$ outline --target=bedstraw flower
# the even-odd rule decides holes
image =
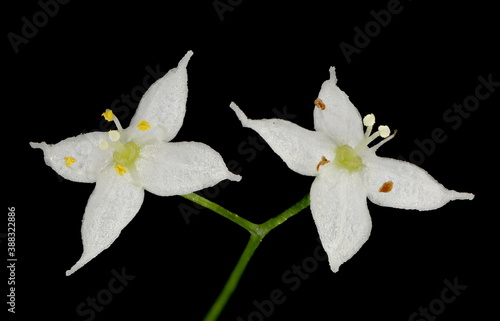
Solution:
[[[173,68],[163,77],[151,85],[140,101],[138,108],[128,127],[124,129],[112,111],[108,109],[102,115],[106,120],[115,122],[116,129],[108,132],[93,132],[66,139],[54,145],[43,143],[29,143],[34,148],[43,149],[46,164],[51,167],[61,176],[71,181],[91,183],[95,182],[96,186],[88,201],[83,218],[82,229],[83,253],[80,260],[65,274],[69,276],[111,245],[123,229],[138,212],[143,202],[145,190],[160,196],[184,195],[214,185],[225,179],[239,181],[241,177],[229,172],[220,154],[205,144],[194,142],[169,142],[175,137],[183,122],[188,91],[186,66],[193,52],[189,51],[179,63],[177,68]]]
[[[437,209],[452,200],[464,199],[471,200],[475,195],[446,189],[425,171],[411,163],[377,156],[376,152],[379,147],[394,137],[388,126],[381,125],[374,132],[375,118],[371,113],[362,119],[358,111],[336,84],[335,67],[330,67],[330,79],[324,82],[318,97],[314,102],[314,121],[315,131],[308,130],[288,121],[280,119],[269,119],[255,120],[249,119],[234,102],[230,105],[243,125],[257,131],[292,170],[302,175],[315,176],[310,192],[311,210],[322,244],[328,256],[332,271],[337,272],[340,265],[350,259],[368,239],[372,228],[366,197],[378,205],[404,209],[429,210]],[[376,145],[368,147],[378,137],[383,138]],[[366,128],[363,132],[363,124]]]

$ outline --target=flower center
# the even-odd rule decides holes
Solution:
[[[113,159],[116,164],[119,164],[125,167],[132,167],[139,156],[140,148],[135,142],[131,141],[123,145],[123,147],[116,150],[113,154]]]
[[[107,109],[102,115],[107,121],[113,121],[118,129],[116,130],[112,130],[108,132],[109,141],[102,139],[99,143],[99,148],[106,151],[110,146],[115,149],[113,154],[114,168],[117,173],[122,176],[129,171],[132,171],[131,175],[135,170],[135,162],[139,157],[142,143],[139,144],[132,140],[125,143],[120,140],[124,131],[118,119],[116,118],[111,110]],[[147,131],[151,129],[150,123],[144,120],[138,123],[136,127],[142,131]],[[67,159],[66,161],[67,165],[69,162]]]
[[[359,170],[363,165],[362,158],[357,155],[355,151],[352,147],[347,145],[337,147],[335,155],[335,163],[339,166],[352,172]]]
[[[378,129],[375,133],[371,134],[372,129],[375,122],[375,118],[373,114],[369,114],[363,118],[363,123],[367,128],[364,137],[354,148],[348,145],[343,145],[336,148],[335,155],[335,164],[340,167],[346,169],[351,172],[359,171],[363,166],[363,161],[359,154],[366,149],[371,142],[380,136],[384,139],[376,145],[371,148],[374,152],[383,144],[395,136],[396,130],[391,136],[389,127],[384,125],[378,127]],[[329,161],[325,159],[325,161],[322,160],[318,165],[317,171],[320,166],[325,164]]]

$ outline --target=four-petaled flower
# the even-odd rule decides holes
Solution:
[[[335,67],[330,67],[330,79],[324,82],[318,97],[314,102],[314,131],[307,130],[291,122],[279,119],[268,119],[256,120],[248,119],[235,103],[230,104],[244,127],[248,127],[258,132],[292,170],[302,175],[315,176],[310,193],[310,207],[322,244],[328,256],[332,271],[337,272],[340,265],[350,259],[361,247],[369,237],[371,230],[371,220],[367,205],[366,198],[379,205],[405,209],[430,210],[438,208],[452,200],[463,199],[472,199],[474,195],[446,189],[426,172],[413,164],[393,159],[379,157],[375,153],[378,148],[394,136],[387,126],[379,126],[377,131],[372,134],[375,117],[371,113],[362,120],[358,111],[345,94],[336,84]],[[378,136],[385,138],[371,148],[367,146]],[[367,128],[363,133],[363,123]]]
[[[86,206],[81,230],[83,245],[83,254],[79,260],[65,275],[70,275],[111,245],[123,229],[133,218],[139,210],[143,202],[145,190],[161,196],[184,195],[216,184],[225,179],[239,181],[242,177],[229,172],[220,154],[205,144],[194,142],[170,142],[176,135],[182,125],[185,113],[188,90],[187,85],[187,64],[193,52],[189,51],[182,59],[179,64],[151,86],[144,95],[128,128],[124,129],[111,110],[106,110],[103,115],[107,121],[114,121],[118,129],[107,132],[93,132],[66,139],[54,145],[43,143],[30,143],[33,148],[43,149],[46,164],[51,167],[61,176],[71,181],[96,183],[96,187],[90,197]]]

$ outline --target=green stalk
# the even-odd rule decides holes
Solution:
[[[179,195],[191,201],[211,210],[216,213],[222,216],[239,225],[244,228],[250,232],[255,231],[258,227],[258,225],[251,222],[230,211],[215,203],[195,193],[184,195]]]
[[[242,276],[245,269],[257,248],[260,245],[261,241],[259,237],[254,235],[251,235],[247,245],[242,254],[234,269],[230,275],[223,288],[219,295],[210,309],[203,320],[206,321],[213,321],[217,320],[221,312],[222,312],[230,298],[234,292]]]
[[[249,221],[211,201],[210,201],[194,193],[181,196],[207,208],[239,225],[247,230],[251,235],[246,247],[245,248],[236,265],[219,295],[214,303],[206,315],[203,321],[216,321],[219,316],[237,287],[240,280],[250,260],[263,239],[269,232],[290,218],[309,206],[310,202],[309,195],[304,196],[301,200],[277,216],[261,224],[256,224]]]
[[[259,225],[259,229],[260,233],[263,233],[262,238],[268,233],[275,228],[283,223],[291,217],[295,215],[309,206],[310,202],[310,196],[311,195],[307,194],[298,202],[277,216],[272,218],[265,222]]]

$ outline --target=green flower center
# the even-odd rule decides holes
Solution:
[[[137,144],[132,141],[126,143],[126,144],[122,146],[124,147],[117,150],[113,153],[113,159],[115,163],[121,165],[125,167],[132,167],[139,156],[140,149],[141,149]]]
[[[347,145],[343,145],[336,148],[335,162],[337,165],[348,170],[352,172],[356,171],[362,168],[363,165],[362,160],[356,153],[353,148]]]

